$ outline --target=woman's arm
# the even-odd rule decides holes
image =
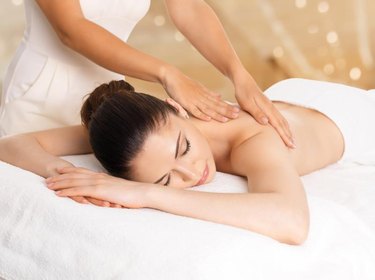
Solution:
[[[249,193],[211,193],[159,187],[150,189],[148,196],[148,207],[176,214],[205,220],[239,227],[265,235],[269,236],[281,242],[292,244],[301,244],[306,239],[309,225],[309,214],[305,192],[298,174],[292,163],[287,150],[276,134],[270,127],[266,127],[265,131],[257,135],[243,143],[233,151],[231,156],[233,167],[239,173],[247,176],[248,181]]]
[[[169,95],[174,98],[194,115],[199,118],[207,120],[211,117],[221,121],[225,118],[233,118],[233,113],[236,109],[222,101],[216,98],[211,98],[216,95],[196,82],[187,77],[175,67],[160,60],[137,50],[130,46],[110,32],[84,17],[83,13],[80,6],[79,0],[36,0],[44,14],[45,14],[62,42],[68,47],[79,53],[99,65],[114,72],[152,82],[157,82],[163,85]]]
[[[244,110],[249,112],[259,123],[264,124],[268,122],[274,127],[281,137],[286,145],[292,148],[294,147],[292,135],[287,121],[260,90],[257,84],[242,64],[230,42],[221,23],[212,8],[203,0],[188,0],[184,1],[176,0],[165,0],[167,8],[172,19],[176,26],[207,60],[211,62],[219,71],[230,79],[234,85],[236,97],[240,105]],[[173,79],[173,74],[169,78]]]
[[[106,174],[93,174],[86,170],[78,168],[67,168],[61,172],[64,174],[48,179],[48,187],[57,191],[59,196],[85,196],[109,201],[130,208],[148,207],[175,214],[233,226],[245,229],[269,236],[281,242],[292,244],[301,244],[307,236],[309,220],[308,208],[305,193],[299,177],[291,162],[286,149],[272,128],[268,127],[266,132],[259,134],[248,140],[233,151],[232,160],[235,169],[242,174],[247,174],[250,193],[213,193],[172,188],[151,184],[132,182],[110,176]]]
[[[0,160],[1,160],[16,166],[35,173],[43,177],[48,177],[60,175],[63,168],[75,168],[71,163],[60,158],[58,156],[92,153],[91,146],[90,146],[86,129],[82,126],[73,126],[67,127],[16,135],[5,137],[0,139]],[[105,201],[92,198],[86,198],[82,196],[70,196],[70,198],[77,202],[86,204],[90,203],[99,206],[121,207],[118,205]],[[95,172],[90,171],[90,174],[97,174]]]
[[[83,126],[72,126],[67,127],[29,133],[0,138],[0,160],[30,171],[44,177],[47,177],[59,174],[56,169],[73,165],[65,160],[59,158],[58,156],[91,153],[91,148],[88,139],[87,132]]]

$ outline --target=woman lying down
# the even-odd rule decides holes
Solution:
[[[239,117],[226,123],[206,122],[193,118],[188,118],[182,108],[171,99],[166,102],[142,93],[138,93],[125,81],[114,81],[100,86],[86,99],[81,112],[83,126],[73,126],[7,137],[0,140],[0,159],[48,178],[47,186],[59,196],[72,198],[79,202],[127,208],[151,208],[175,214],[238,227],[262,234],[288,244],[302,244],[307,237],[309,229],[309,211],[305,193],[300,176],[342,160],[358,160],[371,149],[375,150],[375,96],[363,90],[332,83],[298,79],[291,79],[277,83],[265,92],[288,121],[297,146],[293,149],[287,148],[275,130],[269,125],[260,125],[248,114],[241,111]],[[216,170],[247,177],[248,193],[215,193],[189,190],[188,188],[210,182],[214,178]],[[110,174],[98,173],[82,168],[78,168],[58,157],[64,155],[81,154],[93,153]]]

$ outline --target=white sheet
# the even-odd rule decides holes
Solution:
[[[7,164],[0,162],[0,277],[7,279],[103,279],[160,280],[257,279],[352,280],[375,280],[375,166],[343,165],[333,165],[303,178],[311,210],[311,227],[309,237],[304,246],[291,246],[279,243],[269,238],[241,229],[174,215],[150,209],[135,210],[102,208],[89,205],[81,205],[67,199],[57,197],[45,187],[43,179],[36,175]],[[242,178],[219,173],[213,182],[198,189],[207,191],[228,192],[245,192],[245,183]],[[92,156],[75,156],[67,158],[79,165],[98,170],[99,166]]]

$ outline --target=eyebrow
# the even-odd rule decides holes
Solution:
[[[175,154],[175,158],[176,160],[179,151],[180,141],[181,135],[181,131],[180,131],[177,139],[176,146]],[[168,174],[166,174],[161,177],[161,178],[154,182],[154,184],[157,184],[161,182],[167,175]]]

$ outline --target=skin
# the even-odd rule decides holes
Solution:
[[[133,48],[100,26],[84,17],[78,0],[35,0],[51,24],[63,44],[101,66],[114,72],[152,82],[160,83],[168,94],[197,118],[208,121],[212,119],[224,122],[238,117],[238,109],[224,102],[218,93],[213,92],[185,75],[175,67],[167,63]],[[165,0],[165,5],[170,16],[177,28],[207,60],[213,64],[222,74],[230,79],[234,87],[236,98],[242,109],[248,112],[261,124],[271,124],[288,147],[294,147],[293,138],[287,121],[261,91],[252,77],[243,66],[228,39],[223,27],[215,13],[205,1],[199,0],[180,1],[176,0]]]
[[[227,123],[213,122],[208,123],[195,118],[188,119],[171,114],[166,122],[160,124],[160,128],[146,139],[142,150],[133,160],[133,182],[102,173],[98,173],[82,168],[76,168],[55,156],[91,152],[84,127],[77,126],[32,133],[0,139],[0,155],[1,159],[46,177],[50,176],[51,170],[56,170],[60,175],[50,177],[46,180],[48,188],[55,191],[58,196],[83,196],[105,201],[113,206],[131,208],[140,208],[147,207],[175,214],[233,226],[259,233],[289,244],[300,244],[307,238],[309,225],[309,212],[305,193],[300,176],[321,168],[337,161],[342,157],[344,146],[342,135],[334,123],[322,114],[316,111],[284,103],[274,103],[290,124],[298,145],[296,149],[287,149],[273,127],[260,125],[248,113],[241,111],[238,118]],[[216,170],[242,176],[248,179],[248,193],[213,193],[198,191],[192,191],[188,188],[201,183],[209,183],[213,178]],[[207,166],[209,175],[203,176]]]

